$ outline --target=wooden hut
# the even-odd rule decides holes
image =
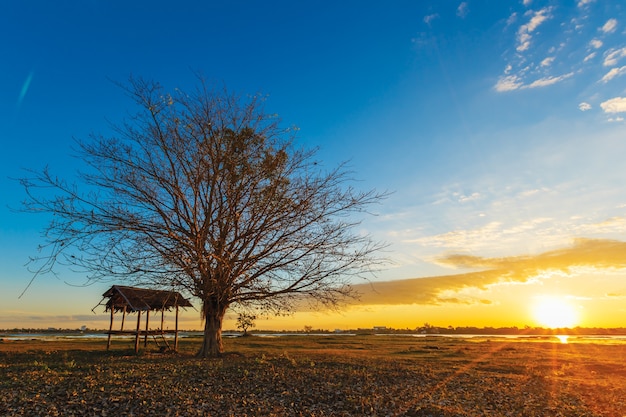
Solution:
[[[147,346],[148,336],[160,337],[169,349],[169,344],[165,338],[165,334],[174,334],[174,350],[178,349],[178,325],[179,307],[193,307],[193,305],[179,293],[174,291],[155,290],[125,286],[114,285],[103,294],[103,299],[95,308],[101,305],[105,305],[105,312],[110,310],[110,325],[107,342],[107,350],[110,349],[112,335],[135,335],[135,352],[138,352],[140,337],[144,336],[144,347]],[[175,330],[164,330],[164,312],[173,310],[176,312],[175,325]],[[151,311],[161,312],[161,324],[159,329],[151,330],[149,326],[150,315]],[[136,330],[124,330],[125,319],[127,313],[137,313]],[[118,312],[122,313],[120,330],[113,330],[114,316]],[[145,311],[145,329],[141,329],[141,313]],[[108,298],[107,303],[102,302]]]

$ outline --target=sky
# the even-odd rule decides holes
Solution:
[[[0,117],[2,149],[0,160],[0,328],[108,327],[108,318],[97,304],[110,282],[85,286],[85,277],[68,270],[38,277],[22,296],[32,276],[26,264],[43,241],[41,233],[50,218],[19,212],[25,194],[17,179],[48,166],[53,173],[71,180],[82,165],[73,155],[73,139],[111,133],[111,123],[120,123],[136,109],[117,85],[137,76],[158,81],[168,89],[193,89],[199,73],[210,82],[242,94],[264,94],[267,111],[278,114],[286,125],[298,126],[298,144],[319,148],[318,159],[331,168],[346,160],[360,188],[391,192],[357,230],[389,244],[384,254],[391,262],[371,280],[353,282],[361,297],[336,311],[299,311],[289,316],[258,319],[258,329],[345,329],[378,326],[413,329],[427,323],[438,326],[549,326],[626,327],[626,7],[622,3],[596,0],[562,1],[264,1],[142,1],[96,0],[0,1]],[[200,313],[192,308],[181,315],[182,328],[201,328]],[[223,327],[235,328],[232,312]]]

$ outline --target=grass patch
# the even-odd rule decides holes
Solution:
[[[495,341],[375,336],[325,337],[308,335],[273,338],[254,337],[225,339],[227,354],[221,359],[201,360],[193,356],[200,345],[200,339],[181,339],[179,354],[163,354],[150,347],[137,356],[125,342],[114,342],[112,351],[106,352],[106,342],[82,341],[25,341],[0,343],[0,416],[31,415],[146,415],[287,416],[500,416],[505,414],[517,416],[618,416],[626,409],[626,346],[576,343],[565,345],[540,341]]]

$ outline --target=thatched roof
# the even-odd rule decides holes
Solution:
[[[176,307],[193,307],[192,304],[179,293],[174,291],[166,291],[114,285],[103,294],[103,298],[109,298],[105,305],[105,311],[109,311],[112,309],[115,311],[122,311],[125,307],[127,312],[132,312],[154,310],[169,310]]]

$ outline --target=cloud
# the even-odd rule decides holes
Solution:
[[[540,65],[543,67],[550,66],[553,62],[555,59],[555,57],[548,57],[543,60],[542,60]]]
[[[613,49],[610,51],[605,55],[604,66],[613,66],[617,64],[618,60],[626,56],[626,47],[619,49]]]
[[[612,18],[613,19],[609,19],[601,28],[601,31],[605,33],[610,33],[614,32],[616,28],[618,23],[616,19]]]
[[[457,230],[437,235],[410,240],[405,241],[405,243],[418,243],[425,246],[436,247],[471,247],[477,244],[477,242],[492,241],[498,241],[502,234],[501,228],[502,224],[498,222],[492,222],[480,228],[469,230]]]
[[[517,18],[517,13],[515,12],[513,12],[509,17],[506,22],[506,25],[507,27],[512,25],[512,24],[516,22]]]
[[[523,83],[520,78],[516,75],[510,75],[502,77],[501,76],[495,86],[495,90],[499,92],[503,92],[516,90],[522,87]]]
[[[596,0],[579,0],[577,4],[577,7],[581,8],[586,6],[587,5],[591,3]]]
[[[426,24],[430,25],[431,22],[435,19],[439,17],[439,15],[437,14],[432,14],[424,17],[423,20]]]
[[[614,78],[622,75],[626,73],[626,66],[623,66],[619,68],[612,68],[608,73],[604,75],[600,81],[604,83],[606,83]]]
[[[592,109],[592,107],[589,103],[585,102],[581,102],[578,107],[579,107],[580,110],[584,112]]]
[[[592,39],[589,43],[593,48],[598,49],[602,47],[603,46],[603,42],[601,40],[597,39]]]
[[[593,52],[589,54],[583,59],[583,62],[587,62],[592,59],[597,55],[596,52]]]
[[[466,299],[455,298],[450,295],[468,288],[487,289],[490,285],[510,283],[527,283],[539,276],[566,275],[578,268],[609,269],[626,269],[626,242],[598,239],[578,239],[569,247],[532,256],[525,256],[494,258],[486,258],[469,255],[454,254],[443,257],[440,261],[456,267],[484,270],[460,274],[369,283],[354,285],[354,289],[361,295],[355,304],[366,305],[387,305],[410,304],[435,305],[446,303],[467,303]]]
[[[28,75],[25,81],[22,86],[18,99],[18,107],[20,107],[30,87],[34,74],[35,73],[31,71]]]
[[[559,76],[554,76],[546,77],[536,80],[524,87],[525,88],[536,88],[549,86],[560,82],[572,76],[574,72],[570,72],[570,73]]]
[[[481,199],[482,196],[477,192],[475,192],[470,195],[468,196],[469,195],[458,194],[458,201],[461,203],[465,203]]]
[[[615,97],[600,104],[601,108],[603,109],[605,113],[619,113],[626,112],[626,97]]]
[[[532,16],[527,24],[520,26],[518,33],[518,42],[517,51],[520,52],[527,50],[530,46],[530,42],[532,38],[531,34],[544,22],[552,17],[550,14],[551,10],[551,7],[546,7],[536,12],[532,13],[531,12]]]
[[[467,15],[469,11],[467,2],[463,2],[458,6],[456,14],[461,18],[465,18]]]
[[[538,79],[526,85],[518,75],[511,75],[500,77],[494,88],[499,92],[514,91],[512,90],[539,88],[549,86],[560,82],[571,77],[575,74],[572,72],[558,76],[551,76]]]
[[[528,7],[532,2],[532,0],[523,0],[523,2],[522,2],[525,7]]]

